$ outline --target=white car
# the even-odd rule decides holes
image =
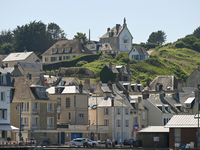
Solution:
[[[89,147],[93,146],[93,147],[98,145],[98,142],[90,140],[91,139],[83,138],[75,138],[77,139],[73,139],[70,144],[70,146],[91,146]]]

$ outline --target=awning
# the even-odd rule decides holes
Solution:
[[[194,101],[195,97],[190,97],[184,102],[186,104],[190,104]]]
[[[0,131],[6,130],[4,131],[10,131],[19,130],[19,128],[13,126],[8,124],[9,125],[7,125],[3,124],[5,125],[0,125]]]

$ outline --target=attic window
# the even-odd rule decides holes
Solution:
[[[186,108],[191,108],[191,104],[186,104]]]
[[[56,53],[56,49],[52,49],[52,52],[53,54]]]
[[[59,48],[58,52],[61,53],[62,53],[62,48]]]
[[[65,52],[69,52],[70,50],[69,46],[68,48],[65,48]]]
[[[18,54],[14,57],[17,57],[21,54]]]
[[[36,67],[34,65],[30,65],[34,68]]]

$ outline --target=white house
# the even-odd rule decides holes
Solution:
[[[130,59],[134,59],[138,61],[144,60],[148,58],[149,55],[144,47],[134,46],[129,53],[129,57]]]

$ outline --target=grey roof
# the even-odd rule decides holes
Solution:
[[[66,85],[74,85],[72,84],[76,85],[79,85],[78,81],[74,78],[62,78],[59,84],[57,85],[63,85],[63,84]],[[65,83],[66,84],[64,84],[64,83]]]
[[[145,55],[148,56],[149,55],[144,47],[136,46],[134,46],[129,53],[134,49],[141,55]]]
[[[108,88],[110,87],[106,85],[108,84],[102,84],[101,88],[103,92],[110,92],[111,93],[112,92],[110,88]]]
[[[119,52],[121,51],[108,43],[104,43],[100,45],[102,46],[99,48],[99,51],[112,51]]]
[[[14,71],[14,67],[5,67],[7,68],[2,69],[4,68],[0,68],[0,72],[3,74],[7,74],[7,72],[12,73]]]
[[[194,93],[195,92],[197,88],[195,87],[182,87],[183,92],[188,93]]]
[[[198,119],[194,117],[196,116],[192,115],[174,115],[165,126],[165,127],[172,128],[194,128],[198,127]]]
[[[30,71],[41,72],[42,71],[41,64],[39,63],[23,62],[18,62],[18,63],[24,71]]]
[[[162,84],[163,88],[162,86],[162,89],[168,91],[172,91],[176,89],[177,89],[178,80],[174,77],[176,76],[157,76],[150,84],[148,88],[148,86],[143,89],[144,90],[156,91],[156,85],[158,84]],[[168,90],[168,87],[170,87],[170,90]]]
[[[3,62],[10,61],[15,61],[26,60],[26,58],[30,56],[33,52],[33,51],[29,52],[25,52],[11,53],[4,59],[3,58]]]
[[[123,29],[124,29],[124,27],[120,25],[118,30],[117,32],[116,26],[114,27],[110,30],[108,30],[110,31],[106,33],[101,37],[99,38],[109,38],[109,33],[113,32],[113,36],[111,37],[118,37]]]
[[[112,64],[112,66],[113,67],[109,68],[109,65],[105,65],[114,73],[122,73],[122,69],[120,68],[123,68],[123,73],[126,74],[133,74],[125,68],[127,67],[125,66],[117,66]]]
[[[42,54],[42,56],[44,55],[48,55],[63,54],[76,54],[74,53],[79,54],[94,54],[91,51],[78,40],[60,40],[53,45],[47,50]],[[62,51],[64,52],[60,53],[56,52],[55,54],[52,53],[52,49],[58,49],[60,48],[70,48],[70,51],[68,52]]]
[[[162,132],[169,132],[169,128],[165,128],[165,126],[149,126],[139,131],[139,133],[149,133]]]

